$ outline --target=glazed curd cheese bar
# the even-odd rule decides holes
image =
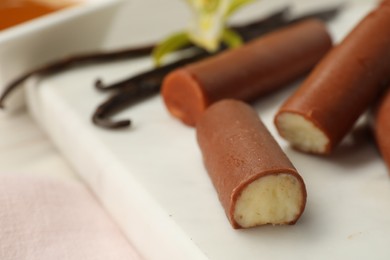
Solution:
[[[390,87],[384,95],[375,109],[375,113],[373,127],[374,133],[379,150],[389,170],[390,168]]]
[[[293,147],[304,152],[320,154],[329,154],[348,132],[359,117],[375,99],[383,88],[385,83],[390,77],[390,6],[389,1],[385,1],[365,17],[347,36],[338,46],[334,47],[316,67],[298,90],[282,105],[275,118],[275,123],[280,135],[290,142]]]
[[[190,126],[194,126],[201,115],[208,106],[217,101],[226,98],[231,98],[248,101],[254,100],[260,96],[287,85],[309,71],[325,54],[333,46],[325,24],[318,20],[307,20],[289,26],[252,41],[242,47],[226,51],[220,54],[173,71],[163,80],[162,94],[166,107],[171,114]]]
[[[222,100],[209,107],[201,117],[196,127],[197,137],[207,171],[216,189],[220,200],[231,223],[234,228],[248,228],[268,224],[278,225],[285,224],[294,224],[304,211],[306,200],[306,188],[302,178],[261,121],[256,112],[248,105],[243,102],[234,100]]]

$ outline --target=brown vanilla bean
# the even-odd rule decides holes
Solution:
[[[175,62],[168,64],[164,66],[155,68],[137,75],[133,76],[129,78],[115,83],[110,85],[105,85],[101,79],[96,80],[95,85],[96,88],[102,91],[115,90],[123,89],[132,88],[139,86],[141,88],[152,85],[154,89],[155,88],[159,88],[164,77],[170,72],[174,69],[199,60],[211,55],[213,55],[204,51],[199,51],[191,57],[183,58]],[[143,87],[140,86],[143,85]]]
[[[113,121],[108,117],[119,111],[127,106],[136,102],[141,99],[141,95],[150,96],[150,93],[145,91],[141,94],[140,92],[139,88],[134,88],[130,90],[124,90],[113,95],[106,101],[100,105],[98,107],[95,111],[92,117],[93,123],[101,127],[111,129],[118,129],[130,126],[132,121],[128,120]]]
[[[201,52],[192,57],[186,58],[180,60],[162,67],[148,71],[108,87],[100,86],[100,89],[105,90],[109,89],[110,90],[116,89],[119,84],[120,90],[96,108],[91,120],[97,125],[104,128],[113,129],[118,129],[130,126],[131,124],[131,120],[112,121],[109,117],[129,106],[139,102],[139,101],[158,93],[160,90],[162,80],[168,73],[177,68],[204,58],[211,54],[205,52]]]
[[[338,6],[340,7],[334,8],[325,9],[323,10],[314,12],[302,15],[291,20],[290,23],[298,22],[303,20],[310,19],[314,19],[312,18],[318,19],[324,21],[329,21],[336,17],[339,13],[340,11],[343,7],[343,5]]]
[[[287,26],[293,23],[298,22],[303,20],[315,18],[324,21],[328,21],[332,19],[337,16],[343,6],[331,8],[324,10],[317,11],[310,13],[291,19],[288,18],[288,13],[289,9],[287,8],[273,14],[265,19],[248,23],[243,25],[230,27],[234,30],[242,37],[245,42],[253,39],[282,27]]]
[[[288,19],[287,19],[289,8],[286,8],[274,13],[267,17],[263,19],[258,20],[241,25],[236,26],[232,26],[231,29],[238,33],[242,38],[244,42],[246,42],[266,33],[272,31],[285,25],[286,25]]]
[[[45,75],[68,69],[72,67],[99,62],[108,62],[116,60],[123,59],[135,58],[145,56],[150,54],[155,46],[156,45],[147,45],[139,47],[119,50],[107,52],[99,52],[89,53],[73,56],[59,60],[53,62],[37,68],[27,72],[9,83],[5,87],[3,92],[0,97],[0,108],[4,108],[4,102],[8,95],[22,83],[26,80],[32,76],[37,75]]]

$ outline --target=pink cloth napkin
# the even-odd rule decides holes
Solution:
[[[0,260],[7,260],[80,260],[123,260],[135,260],[140,258],[119,229],[84,186],[76,181],[70,180],[59,180],[46,177],[19,175],[4,175],[0,176]]]

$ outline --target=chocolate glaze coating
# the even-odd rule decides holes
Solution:
[[[389,170],[390,170],[390,87],[384,96],[380,101],[376,109],[374,119],[374,132],[378,148]]]
[[[231,98],[250,101],[286,85],[309,71],[324,55],[332,46],[330,37],[324,24],[318,20],[307,20],[270,33],[239,48],[231,50],[196,63],[188,65],[169,74],[163,82],[162,93],[166,105],[171,114],[179,118],[186,124],[193,126],[206,108],[213,103],[224,98]]]
[[[389,5],[390,7],[390,0],[384,0],[380,2],[380,5]]]
[[[235,221],[233,216],[236,202],[241,193],[246,186],[262,177],[270,175],[289,174],[296,177],[301,186],[302,203],[300,211],[295,220],[287,224],[294,224],[302,214],[306,203],[306,189],[303,180],[275,140],[271,135],[259,118],[256,112],[248,105],[240,101],[232,100],[222,100],[209,107],[202,116],[197,125],[197,138],[208,173],[217,191],[220,200],[231,223],[234,228],[241,228],[239,224]]]
[[[331,152],[353,126],[358,118],[375,99],[390,75],[390,1],[384,1],[379,7],[367,15],[347,36],[338,46],[334,47],[316,67],[302,85],[281,107],[275,118],[275,123],[278,128],[278,117],[283,113],[294,113],[300,115],[320,129],[327,137],[329,141],[325,149],[325,154]]]

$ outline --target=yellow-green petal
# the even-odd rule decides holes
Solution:
[[[191,44],[191,40],[187,33],[188,32],[180,32],[170,36],[167,38],[157,46],[153,49],[152,56],[154,61],[157,66],[160,66],[163,58],[167,55],[184,47],[190,44]]]
[[[234,31],[227,28],[226,27],[223,31],[222,36],[222,42],[226,44],[229,48],[235,48],[240,46],[243,44],[243,40],[239,34],[238,34]]]

